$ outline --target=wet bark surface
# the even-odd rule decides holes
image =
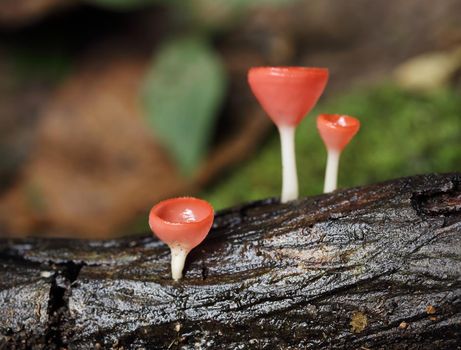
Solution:
[[[44,239],[0,241],[0,348],[51,348],[87,349],[102,348],[137,349],[296,349],[305,348],[358,349],[461,349],[461,174],[416,176],[365,187],[349,189],[283,204],[271,199],[247,204],[218,213],[212,230],[206,241],[189,255],[183,280],[174,283],[170,278],[169,250],[152,236],[105,241],[56,240]]]

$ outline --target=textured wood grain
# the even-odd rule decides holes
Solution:
[[[190,254],[186,265],[185,278],[177,284],[169,276],[169,253],[165,246],[150,236],[109,241],[42,240],[1,240],[0,265],[0,342],[5,348],[16,347],[52,348],[87,349],[97,348],[150,349],[309,349],[320,348],[345,349],[458,349],[461,341],[461,174],[419,176],[302,199],[285,204],[270,199],[240,206],[218,213],[212,231],[204,243]]]

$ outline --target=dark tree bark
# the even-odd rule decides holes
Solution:
[[[184,278],[177,284],[170,279],[168,249],[151,236],[108,241],[49,240],[37,239],[0,241],[0,344],[5,348],[56,348],[83,349],[104,348],[143,349],[301,349],[320,348],[343,349],[457,349],[461,348],[461,173],[406,178],[366,187],[350,189],[282,204],[275,200],[266,200],[233,208],[217,214],[213,229],[206,241],[189,255]]]

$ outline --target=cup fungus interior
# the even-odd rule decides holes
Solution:
[[[161,202],[158,206],[154,207],[153,214],[157,216],[162,220],[168,223],[175,224],[183,224],[194,223],[202,221],[213,214],[213,208],[205,201],[194,198],[178,198]]]
[[[326,126],[332,128],[342,128],[340,129],[346,128],[357,129],[360,125],[359,121],[355,118],[350,116],[337,114],[323,114],[319,116],[319,117]]]
[[[359,120],[351,116],[335,114],[321,114],[317,120],[317,125],[319,132],[327,147],[328,148],[339,150],[341,151],[350,141],[358,131],[360,127],[360,123]]]
[[[175,198],[163,201],[154,206],[151,210],[149,217],[149,225],[156,236],[165,243],[169,245],[179,245],[185,249],[191,249],[198,245],[207,235],[212,225],[214,217],[214,212],[212,206],[207,202],[200,199],[189,197],[183,197],[179,198]]]

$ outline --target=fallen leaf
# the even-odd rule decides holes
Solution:
[[[461,47],[451,51],[431,52],[420,55],[406,61],[397,67],[394,74],[397,84],[406,89],[413,91],[433,91],[448,86],[451,80],[458,71],[461,70]]]
[[[154,55],[154,59],[147,72],[144,95],[144,103],[146,107],[148,121],[156,138],[162,143],[170,154],[183,174],[190,175],[194,173],[207,153],[208,146],[213,134],[218,114],[218,108],[222,103],[222,99],[224,95],[226,78],[220,58],[203,39],[189,38],[174,39],[161,47]]]

